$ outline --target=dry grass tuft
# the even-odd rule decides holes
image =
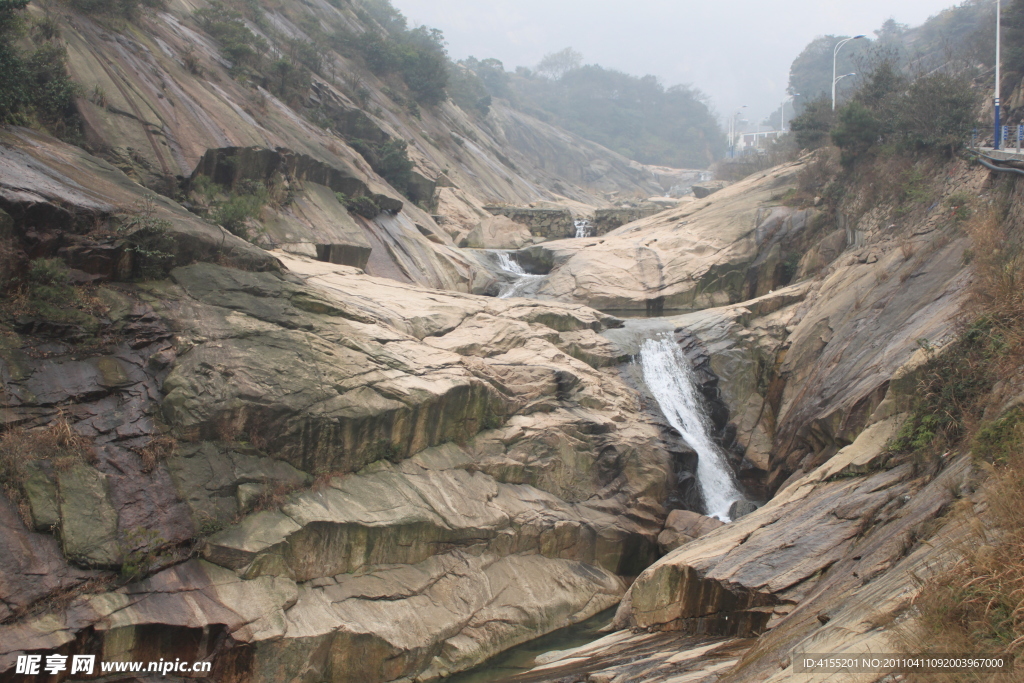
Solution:
[[[30,463],[47,461],[58,472],[66,471],[78,464],[94,462],[95,457],[90,440],[76,433],[67,420],[65,415],[61,414],[47,427],[28,430],[17,428],[9,430],[0,435],[0,488],[17,507],[30,527],[28,504],[21,490]]]
[[[137,452],[143,460],[143,472],[151,472],[156,467],[159,462],[171,456],[174,452],[177,446],[177,441],[173,437],[166,435],[162,435],[154,438],[144,447]]]
[[[1024,407],[1007,408],[1007,398],[1024,392],[1024,233],[1013,219],[1024,195],[1012,199],[1012,191],[1004,203],[963,218],[972,243],[970,255],[976,275],[963,313],[972,323],[952,348],[954,357],[945,362],[957,367],[940,381],[933,375],[926,392],[945,397],[942,405],[952,406],[947,415],[931,415],[935,432],[942,431],[944,417],[955,416],[946,426],[945,442],[950,445],[954,438],[963,449],[969,445],[973,455],[991,475],[982,489],[989,504],[988,531],[978,524],[977,536],[963,547],[955,564],[925,580],[914,603],[919,616],[916,631],[903,645],[907,652],[996,654],[1006,652],[1024,657]],[[1022,680],[1013,674],[980,676],[968,673],[909,677],[908,681],[1001,681]]]
[[[916,251],[916,248],[914,244],[908,237],[905,236],[900,238],[899,243],[899,247],[904,261],[910,260],[914,255]]]
[[[267,510],[275,510],[279,509],[287,502],[288,496],[300,488],[296,486],[282,483],[272,484],[268,483],[264,485],[263,490],[257,498],[248,514],[254,513]]]

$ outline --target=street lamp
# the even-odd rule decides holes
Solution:
[[[836,82],[839,80],[836,75],[837,54],[843,45],[852,40],[862,39],[866,36],[862,34],[842,40],[834,47],[833,71],[832,90],[832,109],[835,110],[836,104]]]
[[[785,109],[786,103],[792,100],[795,102],[795,97],[800,96],[800,93],[794,93],[782,103],[781,110],[780,130],[779,134],[781,135],[785,133],[785,127],[784,123],[785,119]]]
[[[836,84],[844,78],[857,75],[855,72],[850,72],[852,73],[844,74],[839,76],[833,80],[833,110],[835,109],[836,95]]]
[[[1000,53],[1001,45],[1001,0],[997,0],[996,27],[996,43],[995,76],[994,111],[995,120],[994,141],[994,150],[1000,149],[1001,143],[1000,98],[1000,65],[1001,57]]]
[[[729,132],[730,154],[730,158],[734,158],[735,154],[735,138],[737,130],[736,123],[737,119],[740,115],[743,109],[747,107],[747,105],[743,105],[729,118]]]

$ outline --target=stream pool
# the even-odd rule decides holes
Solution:
[[[533,659],[539,655],[555,650],[564,650],[583,646],[605,635],[598,631],[610,623],[614,616],[617,607],[613,607],[577,624],[563,628],[510,649],[469,670],[454,675],[443,680],[447,683],[499,683],[512,680],[516,676],[534,668]]]

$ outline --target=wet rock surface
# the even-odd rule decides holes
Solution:
[[[9,669],[20,652],[58,648],[67,653],[113,652],[139,659],[212,657],[218,664],[214,679],[280,680],[315,672],[332,680],[381,681],[416,675],[429,679],[473,666],[489,655],[614,606],[626,588],[621,576],[634,576],[657,557],[669,463],[657,430],[642,413],[636,395],[607,369],[623,357],[596,333],[621,321],[591,309],[550,303],[489,299],[416,287],[367,275],[356,269],[277,251],[275,272],[243,270],[200,260],[172,268],[165,279],[85,285],[97,301],[89,331],[103,341],[57,342],[27,327],[1,349],[7,424],[23,430],[50,429],[57,419],[90,442],[95,456],[61,470],[45,459],[29,469],[24,488],[24,522],[12,508],[10,543],[26,549],[4,573],[1,670]],[[56,613],[44,602],[60,592],[68,609]],[[46,567],[47,582],[26,582],[33,568]],[[26,235],[24,214],[18,214],[14,232]],[[155,641],[145,635],[156,630],[168,636]]]
[[[658,535],[658,543],[666,553],[702,536],[723,525],[722,521],[687,510],[672,510],[666,519],[664,530]]]
[[[471,297],[497,289],[492,267],[455,242],[522,247],[538,238],[570,237],[572,211],[609,205],[608,192],[654,193],[646,170],[496,102],[485,130],[448,102],[418,118],[362,113],[335,86],[317,81],[312,94],[334,126],[312,126],[267,92],[229,79],[214,48],[175,7],[140,19],[159,41],[116,34],[83,15],[63,29],[76,78],[110,92],[110,106],[81,101],[86,133],[107,160],[22,128],[0,132],[0,285],[23,281],[35,262],[58,261],[78,313],[4,305],[0,354],[4,428],[26,438],[66,428],[89,447],[71,460],[30,452],[0,509],[0,581],[0,673],[25,652],[92,653],[111,659],[210,659],[215,680],[429,681],[473,666],[499,651],[620,604],[613,634],[584,649],[548,655],[519,680],[585,679],[592,681],[787,680],[793,650],[887,649],[883,624],[908,617],[914,577],[942,566],[965,529],[936,521],[958,499],[980,511],[967,458],[950,458],[931,480],[884,450],[902,421],[921,340],[946,340],[967,279],[964,238],[932,207],[918,225],[898,228],[873,208],[857,218],[783,204],[805,162],[792,163],[589,239],[554,241],[523,250],[530,271],[549,273],[536,301]],[[630,353],[615,334],[635,329],[588,306],[652,313],[694,310],[660,321],[694,364],[720,440],[741,480],[770,503],[734,510],[728,526],[669,507],[695,454],[677,446],[624,378]],[[289,200],[266,211],[262,250],[133,182],[168,193],[199,164],[199,173],[231,189],[246,180],[287,180]],[[345,142],[346,137],[407,140],[415,169],[404,200]],[[484,199],[522,206],[538,200],[538,193],[558,207],[532,214],[534,237],[486,215]],[[978,191],[985,179],[951,163],[945,190]],[[191,48],[221,78],[187,77],[178,56]],[[369,219],[349,211],[335,193],[371,197],[381,211]]]
[[[538,292],[539,297],[584,303],[599,309],[646,311],[657,316],[665,311],[709,308],[754,298],[791,282],[806,239],[814,232],[814,210],[798,210],[778,204],[778,198],[794,187],[801,165],[798,161],[746,179],[710,198],[704,199],[637,220],[597,238],[552,242],[532,247],[533,259],[552,263],[551,273]]]

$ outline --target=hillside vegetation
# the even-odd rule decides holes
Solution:
[[[857,73],[853,77],[844,80],[836,87],[842,99],[856,91],[864,84],[866,78],[884,61],[910,77],[927,74],[938,69],[975,69],[979,66],[991,69],[994,63],[995,4],[993,0],[967,0],[933,15],[919,27],[910,27],[890,19],[872,34],[845,44],[839,51],[836,66],[837,74]],[[820,98],[830,98],[833,63],[833,49],[839,41],[853,37],[846,35],[824,35],[812,40],[794,60],[790,69],[788,88],[798,114]],[[1014,45],[1011,26],[1024,7],[1019,0],[1004,3],[1004,21],[1007,25],[1004,46]],[[1009,46],[1004,54],[1004,67],[1014,64],[1010,51],[1019,49]]]
[[[516,107],[539,116],[640,162],[684,168],[704,168],[724,153],[725,141],[706,96],[691,86],[677,85],[666,88],[652,75],[638,77],[592,64],[583,64],[581,55],[569,48],[549,55],[533,70],[520,68],[508,73],[500,61],[492,59],[478,60],[471,58],[460,63],[465,70],[460,77],[457,101],[485,110],[483,105],[492,97],[507,99]]]

